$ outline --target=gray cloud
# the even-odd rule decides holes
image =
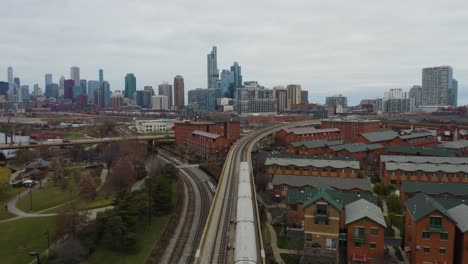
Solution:
[[[163,1],[83,0],[79,1],[57,0],[2,0],[2,9],[7,11],[0,18],[2,40],[0,44],[0,79],[6,79],[6,67],[11,64],[24,83],[44,85],[44,73],[53,73],[55,82],[62,74],[68,78],[70,65],[79,65],[84,79],[97,79],[97,70],[102,67],[113,89],[122,89],[125,74],[132,71],[137,77],[137,84],[140,89],[145,85],[155,85],[165,80],[171,81],[176,74],[183,74],[188,89],[206,86],[206,55],[214,44],[218,46],[218,60],[220,69],[227,68],[236,60],[242,65],[244,80],[257,80],[269,87],[280,84],[299,83],[308,90],[312,101],[322,102],[324,96],[339,93],[349,96],[352,103],[358,103],[360,98],[382,96],[384,90],[391,88],[408,88],[421,82],[421,67],[449,64],[454,68],[454,77],[459,80],[460,103],[468,104],[468,66],[466,62],[468,55],[468,2],[463,0],[443,1],[375,1],[234,1]]]

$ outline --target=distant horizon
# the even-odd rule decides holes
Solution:
[[[82,78],[98,80],[98,69],[104,69],[104,76],[114,90],[123,90],[125,73],[131,72],[136,75],[138,90],[145,85],[155,85],[165,80],[171,82],[178,73],[184,77],[187,90],[207,87],[207,56],[213,45],[218,47],[218,70],[227,69],[236,61],[241,65],[243,80],[256,80],[265,87],[297,83],[310,93],[310,101],[319,101],[327,95],[342,94],[348,97],[350,104],[358,104],[360,99],[380,97],[391,88],[409,89],[413,85],[421,84],[421,70],[425,67],[448,65],[454,68],[454,78],[459,81],[459,105],[468,104],[468,35],[464,33],[468,27],[468,1],[458,0],[426,3],[419,1],[394,1],[385,3],[366,0],[356,3],[349,1],[306,1],[280,2],[240,0],[226,8],[226,3],[212,0],[192,1],[138,1],[130,4],[126,1],[116,0],[110,5],[105,1],[50,1],[46,3],[30,0],[21,1],[3,0],[2,7],[6,10],[17,10],[22,12],[6,12],[0,17],[2,40],[0,47],[0,79],[6,79],[6,68],[11,64],[23,83],[31,85],[37,83],[43,87],[45,73],[53,73],[55,83],[61,75],[68,77],[70,66],[80,66]]]

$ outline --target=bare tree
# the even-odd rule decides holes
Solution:
[[[136,174],[135,169],[130,159],[126,155],[117,161],[112,168],[113,173],[111,174],[109,179],[111,184],[119,190],[123,190],[127,189],[134,183],[136,178]]]
[[[56,157],[52,159],[51,164],[51,171],[52,169],[54,173],[52,177],[52,181],[53,181],[55,186],[62,181],[65,180],[64,177],[64,171],[63,164],[61,159],[57,157]]]

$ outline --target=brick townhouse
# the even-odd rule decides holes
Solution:
[[[433,198],[440,198],[463,199],[468,200],[468,183],[459,183],[437,182],[429,182],[407,181],[402,181],[401,187],[400,196],[403,202],[411,198],[420,193],[424,193],[429,196]]]
[[[226,138],[222,136],[215,134],[197,130],[192,132],[191,136],[186,139],[187,145],[187,149],[188,153],[198,159],[207,160],[217,160],[222,161],[226,156],[231,146],[231,142]]]
[[[340,130],[336,128],[322,129],[317,129],[313,127],[299,127],[295,128],[282,129],[275,134],[275,138],[277,145],[281,146],[285,146],[291,142],[307,141],[322,140],[341,140],[341,135]]]
[[[211,133],[216,134],[222,136],[226,138],[231,142],[237,141],[240,137],[240,122],[219,122],[197,121],[177,121],[174,123],[175,137],[175,143],[178,145],[186,143],[188,138],[192,137],[192,132],[197,130]]]
[[[341,131],[341,135],[343,140],[348,142],[352,142],[362,133],[375,132],[380,130],[380,120],[350,119],[329,119],[321,121],[321,128],[325,129],[328,128],[337,128]]]
[[[369,144],[381,144],[385,146],[403,145],[412,146],[435,146],[438,142],[437,138],[432,133],[422,132],[415,132],[410,134],[404,135],[400,135],[396,132],[391,130],[386,130],[384,131],[373,132],[367,133],[362,133],[356,138],[355,142],[359,142]]]

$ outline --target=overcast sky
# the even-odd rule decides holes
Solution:
[[[164,81],[171,81],[178,73],[185,78],[186,90],[206,87],[206,55],[214,44],[218,47],[218,66],[220,70],[227,68],[236,60],[241,65],[244,80],[256,80],[266,87],[296,83],[308,90],[310,101],[324,103],[324,96],[342,93],[347,96],[351,104],[357,104],[361,98],[381,97],[388,88],[409,89],[412,85],[421,83],[421,69],[428,66],[451,65],[454,69],[454,76],[459,82],[459,104],[468,104],[468,0],[421,1],[377,1],[373,0],[355,1],[311,1],[238,0],[234,1],[186,1],[73,0],[1,0],[0,33],[0,80],[7,80],[7,65],[12,65],[16,75],[21,78],[22,83],[31,85],[37,82],[44,89],[44,73],[52,73],[56,83],[62,74],[69,79],[71,66],[80,66],[82,79],[98,79],[98,69],[103,67],[105,79],[109,81],[113,90],[123,90],[125,73],[132,72],[137,76],[137,89],[142,89],[144,85],[156,85]]]

